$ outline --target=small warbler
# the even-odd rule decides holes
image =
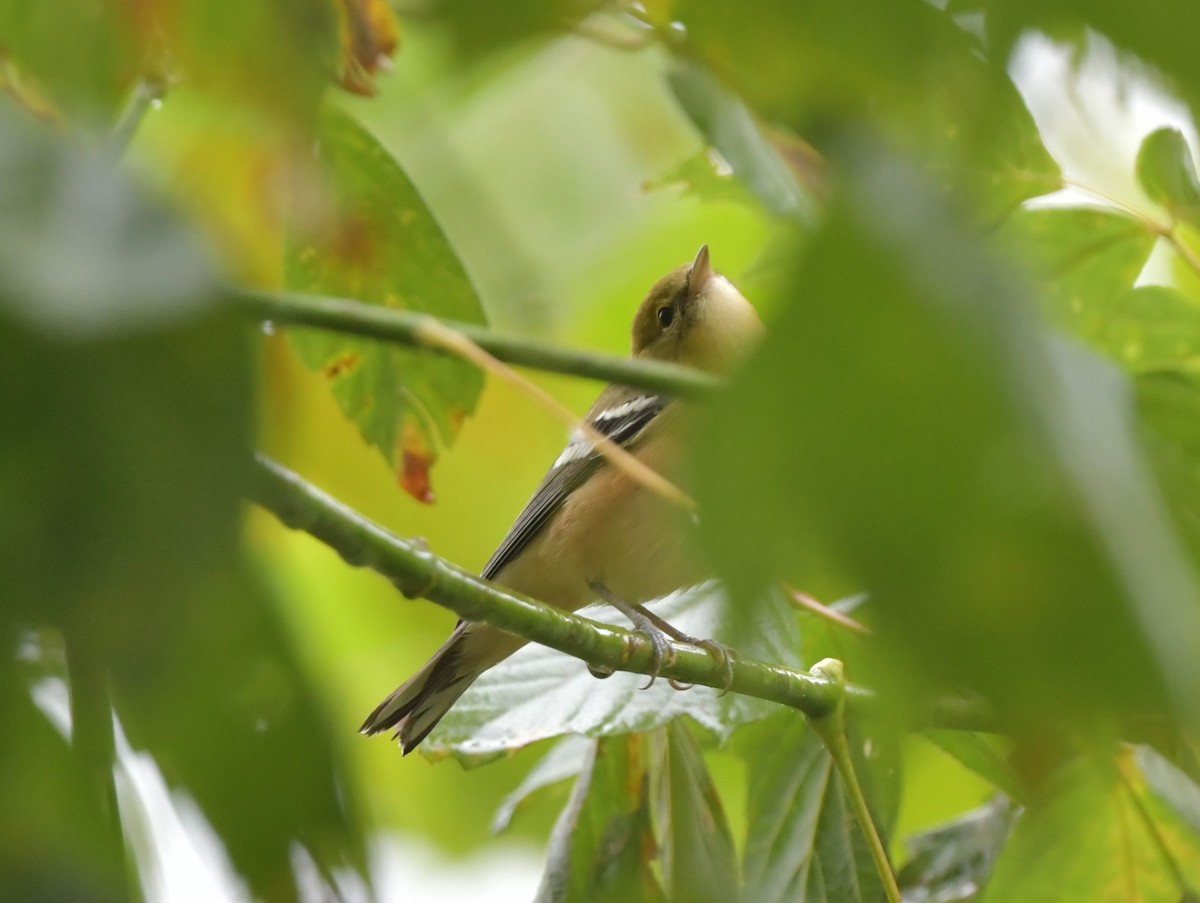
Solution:
[[[552,467],[482,572],[483,578],[571,612],[599,599],[612,603],[653,641],[656,667],[672,650],[661,633],[720,652],[720,646],[684,635],[640,605],[709,576],[691,547],[696,524],[692,513],[656,494],[606,462],[585,435],[576,433]],[[632,356],[674,362],[720,373],[760,335],[763,326],[754,308],[727,279],[713,271],[705,245],[690,264],[674,269],[655,284],[638,309],[632,327]],[[372,735],[394,728],[405,755],[418,745],[477,677],[515,652],[528,641],[483,623],[460,621],[448,640],[420,670],[381,703],[366,719],[360,731]],[[684,406],[666,395],[610,384],[589,410],[586,422],[671,481],[681,475]]]

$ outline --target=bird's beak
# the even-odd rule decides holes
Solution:
[[[710,262],[708,245],[703,245],[699,250],[689,271],[688,284],[688,301],[694,300],[703,290],[709,281],[715,274]]]

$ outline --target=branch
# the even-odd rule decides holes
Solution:
[[[403,540],[368,520],[278,464],[260,456],[256,460],[251,498],[289,527],[305,531],[335,550],[347,563],[379,572],[409,598],[422,597],[453,611],[466,620],[485,622],[603,668],[649,674],[654,650],[643,635],[594,622],[501,589],[462,570],[431,552],[421,541]],[[813,719],[833,712],[843,700],[855,710],[870,709],[877,699],[874,693],[788,668],[733,655],[731,691],[793,707]],[[723,690],[728,676],[723,665],[697,647],[673,643],[677,658],[673,664],[662,664],[660,677]],[[985,706],[963,701],[930,709],[928,716],[937,726],[970,730],[984,729],[995,721]]]
[[[889,903],[902,903],[902,897],[884,845],[872,817],[855,770],[845,732],[845,706],[843,701],[828,713],[810,722],[826,746],[841,776],[855,816],[866,839],[874,863]],[[842,686],[844,678],[842,662],[826,658],[814,666],[813,673],[825,676]]]
[[[508,363],[542,370],[621,384],[682,397],[699,397],[710,393],[720,384],[716,378],[692,369],[659,361],[629,359],[547,346],[516,336],[498,334],[481,325],[447,321],[439,322],[463,335],[498,359]],[[432,346],[423,330],[437,320],[429,315],[339,298],[293,293],[269,293],[238,288],[232,293],[237,305],[252,317],[275,324],[306,326],[448,353],[446,349]]]

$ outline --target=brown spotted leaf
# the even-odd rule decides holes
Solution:
[[[290,288],[306,292],[355,298],[360,301],[478,323],[484,321],[479,299],[454,251],[426,204],[392,156],[371,134],[344,112],[330,110],[322,115],[318,153],[327,178],[328,199],[318,214],[296,207],[285,250],[285,278]],[[441,355],[317,330],[295,329],[290,335],[306,366],[323,374],[344,413],[357,425],[368,443],[380,450],[407,491],[422,502],[433,501],[428,472],[439,450],[452,443],[466,415],[474,410],[484,379],[473,366]]]

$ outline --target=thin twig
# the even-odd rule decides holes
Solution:
[[[508,382],[533,399],[570,429],[579,433],[611,464],[641,485],[671,502],[690,511],[698,510],[696,502],[685,492],[584,421],[547,392],[496,358],[466,336],[431,317],[427,317],[418,327],[418,340],[426,346],[450,352],[486,371]]]
[[[870,630],[862,624],[845,614],[823,604],[810,595],[809,595],[784,584],[785,593],[794,603],[820,617],[840,626],[848,629],[860,635],[870,635]]]
[[[135,85],[127,103],[108,138],[108,146],[111,153],[116,157],[122,156],[135,135],[147,112],[155,102],[161,100],[165,93],[165,85],[161,79],[154,77],[142,77]]]
[[[549,346],[521,337],[497,333],[482,325],[441,320],[443,324],[464,336],[497,359],[515,365],[661,392],[677,397],[697,398],[710,395],[721,384],[716,377],[694,369],[661,361],[616,357]],[[272,293],[246,289],[233,289],[230,294],[241,311],[257,319],[275,324],[306,326],[410,346],[421,346],[419,331],[428,321],[429,315],[346,299],[296,293]]]

